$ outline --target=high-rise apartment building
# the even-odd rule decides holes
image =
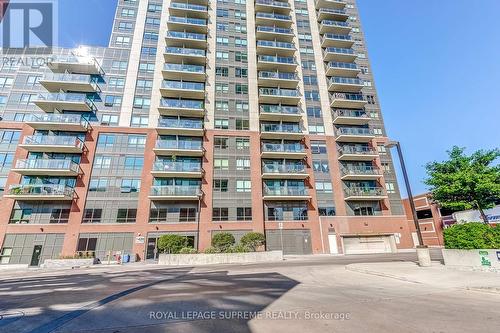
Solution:
[[[102,260],[112,251],[125,251],[147,260],[156,257],[156,241],[161,234],[174,233],[188,236],[193,246],[202,249],[210,246],[211,236],[219,231],[231,231],[237,239],[250,230],[265,233],[268,249],[284,249],[285,253],[349,253],[388,252],[412,246],[389,151],[383,145],[387,140],[355,0],[219,0],[119,0],[109,47],[80,47],[73,49],[55,49],[48,63],[4,61],[0,70],[0,189],[0,246],[1,264],[40,264],[43,259],[92,250]]]

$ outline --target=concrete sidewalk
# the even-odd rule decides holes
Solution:
[[[471,271],[466,271],[449,268],[438,262],[433,262],[431,267],[419,267],[415,262],[388,262],[386,263],[357,263],[344,266],[347,270],[367,274],[396,279],[402,281],[420,284],[424,284],[446,289],[453,288],[462,288],[470,290],[493,292],[500,293],[500,274],[491,272]]]

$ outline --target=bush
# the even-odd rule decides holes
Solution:
[[[179,254],[196,254],[197,252],[197,250],[191,247],[185,247],[179,250]]]
[[[228,248],[225,252],[226,253],[240,253],[251,252],[253,251],[249,248],[241,244],[237,244],[239,245],[232,246]]]
[[[175,254],[179,253],[181,249],[188,247],[188,237],[172,234],[168,234],[166,235],[162,235],[158,240],[157,246],[160,252],[165,253]]]
[[[205,249],[204,252],[206,254],[212,254],[219,253],[221,252],[217,250],[217,249],[213,247],[209,247]]]
[[[246,234],[242,237],[240,241],[243,246],[251,250],[252,251],[256,251],[258,247],[263,246],[265,243],[265,236],[261,233],[255,232],[251,232]]]
[[[235,240],[234,236],[230,233],[226,232],[219,232],[221,233],[216,233],[212,238],[212,246],[220,252],[226,252],[229,248],[235,244]]]
[[[477,222],[472,223],[458,224],[450,227],[444,230],[444,236],[445,248],[450,249],[493,249],[500,248],[500,226],[492,227],[483,223]]]

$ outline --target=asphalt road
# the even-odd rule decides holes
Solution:
[[[106,267],[94,269],[25,274],[12,278],[0,278],[0,332],[111,332],[115,333],[132,332],[287,332],[483,332],[497,332],[500,325],[500,294],[477,292],[398,280],[349,271],[345,266],[352,263],[373,262],[412,261],[416,259],[414,253],[384,255],[295,257],[280,263],[172,268],[163,268],[152,265],[138,266]],[[434,252],[433,260],[441,259]]]

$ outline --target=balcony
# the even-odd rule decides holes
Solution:
[[[206,48],[207,43],[205,34],[187,32],[175,31],[167,31],[166,37],[166,43],[168,47],[172,46],[194,48]]]
[[[79,138],[72,136],[60,136],[38,135],[34,135],[32,136],[26,136],[23,140],[19,147],[23,148],[31,152],[44,152],[67,153],[83,153],[84,143]]]
[[[286,15],[274,13],[257,12],[256,15],[255,20],[255,24],[258,25],[269,25],[283,27],[290,27],[292,23],[292,18],[290,15]]]
[[[178,64],[174,63],[165,63],[162,72],[163,78],[169,80],[179,80],[188,81],[205,82],[206,77],[205,70],[205,66],[199,65]]]
[[[296,88],[299,82],[299,78],[295,72],[290,72],[268,71],[258,71],[258,84],[267,87],[272,86],[276,87],[278,86],[284,88]]]
[[[344,35],[349,34],[352,28],[350,26],[348,22],[342,21],[327,20],[323,20],[320,22],[320,26],[319,30],[320,34],[324,34],[329,33]]]
[[[171,140],[158,140],[154,149],[155,154],[159,156],[203,156],[204,152],[202,142],[201,140],[197,141],[189,141],[177,140],[179,141]]]
[[[339,77],[335,76],[330,78],[329,82],[328,91],[348,92],[352,92],[356,93],[361,91],[364,86],[363,81],[357,78],[343,77]]]
[[[88,98],[86,94],[78,93],[46,93],[42,94],[39,94],[32,102],[41,109],[46,112],[63,111],[74,111],[87,112],[94,111],[96,108],[93,102]]]
[[[299,124],[293,123],[281,123],[283,124],[277,123],[276,124],[270,123],[262,123],[261,126],[261,139],[284,139],[299,140],[303,138],[304,134],[300,128]]]
[[[158,178],[165,177],[192,178],[202,178],[203,174],[203,171],[201,167],[201,163],[186,162],[180,161],[158,161],[153,164],[153,168],[151,172],[153,176]]]
[[[294,89],[269,88],[268,88],[259,88],[259,103],[278,104],[290,104],[297,105],[300,101],[300,96],[298,90]]]
[[[162,186],[152,186],[151,191],[149,197],[152,200],[171,200],[175,201],[182,200],[198,200],[202,197],[202,193],[199,186],[193,186],[185,185],[187,186],[177,185],[166,185]]]
[[[356,201],[377,200],[382,200],[388,197],[382,187],[349,187],[344,190],[345,201]]]
[[[11,185],[7,192],[2,196],[5,198],[9,198],[21,201],[69,201],[73,200],[74,194],[74,189],[70,187],[64,185],[54,184],[30,184],[26,185]]]
[[[169,11],[171,15],[178,16],[182,17],[187,16],[195,18],[204,18],[204,19],[208,18],[208,9],[207,5],[208,1],[206,0],[190,0],[189,3],[183,3],[171,2],[169,7]]]
[[[307,155],[305,148],[301,143],[269,143],[263,142],[261,145],[261,158],[275,158],[298,159],[304,159]]]
[[[263,163],[262,168],[262,178],[269,179],[304,179],[308,177],[308,173],[307,172],[304,164],[298,163]]]
[[[327,47],[323,52],[324,59],[325,61],[348,62],[354,62],[357,57],[357,56],[353,49],[349,48],[331,47]]]
[[[374,166],[347,166],[341,168],[341,180],[374,180],[378,179],[382,177],[382,171]]]
[[[52,72],[57,73],[73,73],[93,75],[103,75],[104,72],[100,65],[95,58],[91,57],[80,57],[72,55],[67,55],[65,56],[62,55],[58,56],[54,56],[51,60],[47,62],[47,66]]]
[[[274,41],[261,40],[257,40],[257,55],[266,55],[270,56],[277,55],[286,56],[290,57],[294,55],[296,49],[293,43]]]
[[[328,20],[334,20],[345,21],[349,18],[349,14],[343,9],[320,8],[318,11],[318,19],[319,21]]]
[[[52,73],[46,75],[39,82],[44,88],[50,92],[70,91],[77,92],[92,93],[100,91],[100,89],[96,82],[95,78],[89,75],[83,74]]]
[[[308,192],[307,188],[279,187],[281,188],[271,188],[264,186],[263,200],[308,200],[311,198]]]
[[[340,92],[336,93],[332,93],[330,96],[331,98],[331,102],[330,106],[334,108],[347,108],[358,109],[362,108],[367,104],[367,100],[365,98],[362,94],[348,93],[343,93]]]
[[[54,176],[78,176],[80,169],[78,164],[70,160],[64,159],[21,159],[16,161],[15,167],[11,171],[24,175],[31,175]]]
[[[335,62],[330,62],[327,64],[326,71],[326,75],[329,76],[355,77],[360,73],[360,69],[358,67],[355,63]]]
[[[78,114],[32,114],[26,122],[29,126],[37,130],[55,130],[64,131],[83,132],[87,132],[90,126],[89,123]]]
[[[343,0],[317,0],[316,3],[316,8],[323,8],[340,9],[344,9],[346,5],[346,2]]]
[[[205,113],[204,104],[203,100],[180,99],[170,98],[162,98],[160,101],[160,105],[158,109],[161,115],[172,116],[172,115],[177,116],[199,117],[203,117]]]
[[[283,120],[284,121],[300,121],[302,117],[300,110],[297,106],[277,105],[271,105],[265,104],[259,106],[260,112],[260,119],[262,120],[279,121]]]
[[[175,135],[198,136],[204,136],[203,121],[199,120],[189,119],[176,119],[160,118],[158,123],[157,132],[163,135]]]
[[[339,109],[335,109],[332,113],[333,123],[337,125],[367,125],[370,120],[370,118],[364,110]]]
[[[203,49],[198,49],[179,47],[165,47],[164,58],[166,62],[178,63],[182,63],[184,61],[188,61],[193,64],[204,65],[206,62],[206,51]]]
[[[276,40],[287,42],[292,42],[294,37],[292,29],[268,26],[257,26],[256,31],[256,39],[267,39]]]
[[[257,66],[258,70],[277,70],[287,72],[292,72],[296,70],[297,64],[295,58],[293,57],[271,56],[269,55],[258,55],[257,60]]]
[[[177,97],[199,99],[205,99],[205,87],[204,83],[184,81],[179,81],[163,80],[161,86],[160,91],[163,97]]]
[[[169,16],[167,23],[168,29],[175,30],[186,31],[198,33],[207,33],[207,20],[203,18],[182,17],[176,16]]]
[[[291,10],[291,5],[287,2],[282,1],[266,0],[256,0],[255,3],[255,11],[258,12],[272,12],[280,14],[289,14]]]
[[[335,130],[336,138],[336,142],[361,142],[366,143],[370,141],[376,137],[372,129],[367,128],[347,127],[340,127]]]
[[[371,161],[377,158],[378,154],[373,148],[366,146],[344,145],[338,149],[339,160],[346,161]]]

